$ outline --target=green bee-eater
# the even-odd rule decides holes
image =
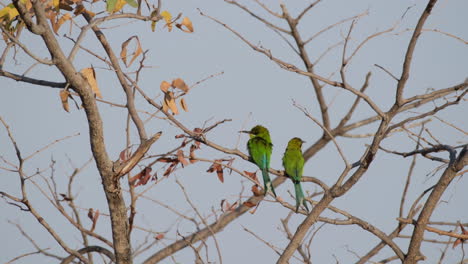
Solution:
[[[270,189],[276,198],[276,194],[273,187],[268,173],[270,165],[270,159],[272,152],[272,148],[273,146],[268,129],[258,124],[249,131],[239,131],[250,135],[250,139],[248,140],[247,147],[251,158],[257,166],[261,169],[264,183],[265,196]]]
[[[290,177],[293,182],[295,188],[296,204],[296,214],[301,204],[303,204],[307,211],[309,211],[306,202],[302,188],[300,184],[301,179],[303,174],[304,160],[301,148],[304,141],[297,137],[291,139],[288,143],[286,150],[283,157],[283,165],[285,169],[285,173]]]

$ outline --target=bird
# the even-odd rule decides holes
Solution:
[[[259,125],[255,125],[251,130],[247,131],[240,131],[240,132],[249,134],[250,138],[247,143],[247,148],[250,156],[254,163],[261,169],[264,183],[264,194],[266,195],[270,189],[273,194],[275,198],[276,196],[275,191],[271,183],[271,180],[268,173],[270,165],[270,159],[272,152],[273,145],[271,141],[270,134],[266,127]]]
[[[293,183],[295,188],[296,206],[296,214],[301,204],[303,204],[307,211],[309,211],[304,195],[300,182],[302,178],[303,173],[304,161],[301,148],[304,141],[298,137],[294,137],[289,141],[282,160],[285,172],[291,179]]]

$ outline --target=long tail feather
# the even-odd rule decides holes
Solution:
[[[307,213],[309,211],[302,188],[299,181],[295,181],[292,183],[294,183],[296,199],[296,214],[301,204],[303,204],[306,209]]]
[[[267,194],[270,189],[276,198],[276,194],[273,186],[272,186],[268,171],[268,169],[266,168],[264,169],[262,169],[262,174],[264,183],[264,187],[265,195]]]

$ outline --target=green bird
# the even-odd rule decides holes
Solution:
[[[303,173],[304,161],[301,148],[304,141],[296,136],[289,141],[283,157],[283,165],[285,169],[285,173],[290,177],[293,182],[295,188],[296,204],[296,214],[302,202],[305,207],[308,212],[309,211],[304,195],[300,182],[302,178]]]
[[[273,146],[268,129],[258,124],[249,131],[239,131],[250,135],[250,139],[248,140],[247,147],[251,158],[257,166],[261,169],[264,183],[265,196],[270,189],[276,198],[276,194],[272,185],[271,180],[268,173],[270,165],[270,159],[272,152],[272,148]]]

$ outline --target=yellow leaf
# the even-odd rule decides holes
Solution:
[[[10,21],[15,18],[15,17],[19,15],[18,11],[16,9],[13,4],[9,4],[0,10],[0,21],[4,19]]]
[[[179,113],[175,101],[173,92],[170,91],[170,92],[165,93],[165,97],[164,100],[168,108],[172,111],[174,115],[177,115]]]
[[[71,19],[71,17],[70,13],[67,13],[63,15],[57,22],[53,24],[53,29],[56,34],[57,34],[58,31],[62,24],[66,22],[66,21]]]
[[[122,44],[122,49],[120,54],[121,58],[126,66],[129,67],[134,61],[142,52],[143,51],[138,37],[136,36],[132,36],[124,42]],[[129,43],[130,43],[132,39],[136,39],[136,48],[131,59],[129,63],[127,65],[127,47]]]
[[[193,33],[194,31],[193,26],[191,21],[188,17],[184,17],[184,18],[181,24],[177,24],[176,26],[183,31],[189,33]]]
[[[167,112],[168,111],[168,107],[165,101],[166,100],[163,100],[162,105],[163,111]]]
[[[172,20],[171,22],[172,17],[171,13],[168,12],[168,11],[164,11],[159,14],[163,17],[166,23],[167,28],[168,26],[168,28],[169,33],[172,29]]]
[[[97,97],[102,98],[103,98],[98,86],[96,79],[95,71],[93,67],[89,68],[85,68],[81,70],[81,73],[88,82],[91,88]]]
[[[162,83],[161,81],[160,87],[161,91],[165,93],[167,93],[169,88],[171,87],[171,84],[165,81],[163,81]]]
[[[127,2],[124,0],[117,0],[116,5],[115,3],[115,7],[113,11],[114,13],[120,11]]]
[[[181,78],[178,78],[172,81],[172,87],[177,88],[181,90],[186,93],[188,92],[189,88]]]
[[[63,108],[65,111],[69,112],[69,108],[68,99],[70,92],[69,94],[68,90],[62,89],[64,90],[60,90],[59,94],[60,96]]]
[[[188,112],[188,108],[186,102],[184,98],[181,98],[180,102],[179,100],[182,109],[186,112]]]
[[[51,0],[53,1],[53,5],[56,11],[58,11],[59,10],[60,0]]]

